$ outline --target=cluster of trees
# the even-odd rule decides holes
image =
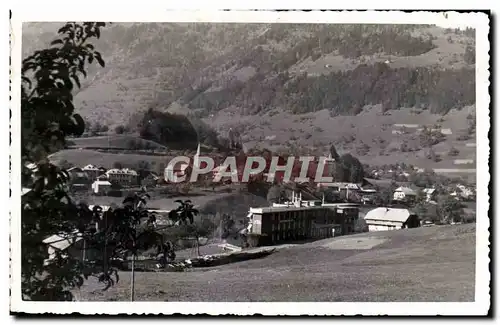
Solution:
[[[302,32],[309,33],[309,38],[302,37],[296,40],[294,47],[279,56],[275,67],[278,72],[287,69],[299,61],[309,57],[315,58],[323,54],[337,53],[347,58],[357,58],[363,55],[372,55],[376,53],[384,53],[392,55],[413,56],[425,53],[436,47],[432,42],[432,37],[416,37],[411,35],[411,31],[417,27],[413,25],[375,25],[371,24],[355,25],[344,24],[326,25],[305,25],[301,26],[289,24],[275,24],[263,35],[259,38],[258,42],[264,44],[270,41],[281,42],[287,39],[293,39],[296,32]]]
[[[395,109],[402,107],[416,107],[430,109],[432,113],[445,114],[451,109],[473,104],[475,100],[475,73],[473,69],[442,70],[431,67],[407,68],[392,68],[383,62],[372,65],[363,64],[350,71],[338,71],[325,75],[314,77],[303,74],[292,78],[285,71],[272,77],[261,71],[244,83],[239,81],[232,83],[229,87],[212,92],[199,92],[189,104],[191,108],[206,108],[208,113],[222,109],[232,105],[245,108],[244,114],[253,114],[275,107],[285,107],[298,114],[312,112],[323,109],[330,109],[333,115],[350,115],[359,113],[364,105],[382,104],[384,110]]]
[[[190,149],[196,149],[198,142],[213,147],[219,147],[223,144],[217,132],[211,127],[199,118],[195,116],[187,116],[179,114],[174,114],[166,112],[162,112],[152,109],[145,111],[136,126],[141,138],[154,141],[171,148]],[[137,141],[136,143],[131,143],[131,149],[151,149],[147,142],[145,143]]]
[[[49,49],[37,51],[23,60],[22,65],[21,105],[22,115],[21,149],[22,173],[22,186],[31,190],[22,197],[21,277],[21,287],[23,299],[30,300],[72,300],[71,288],[81,286],[85,278],[91,275],[96,275],[100,281],[112,284],[113,269],[106,262],[85,266],[77,260],[66,257],[59,253],[48,263],[43,263],[48,257],[47,246],[43,242],[46,238],[55,234],[66,236],[77,231],[84,237],[97,240],[112,232],[112,228],[96,234],[95,228],[96,212],[74,203],[68,196],[65,185],[69,178],[69,174],[48,162],[47,156],[55,143],[64,143],[67,136],[80,136],[85,131],[85,124],[81,116],[74,113],[72,91],[75,84],[80,86],[80,77],[86,75],[85,63],[95,61],[104,66],[101,56],[87,40],[99,37],[103,23],[86,23],[82,24],[68,23],[59,30],[61,38],[54,41]],[[117,213],[121,218],[113,220],[138,220],[139,216],[129,210],[122,209]],[[121,238],[111,243],[110,247],[129,246],[130,242]],[[34,163],[37,168],[27,168]]]
[[[90,123],[92,122],[88,121],[85,124],[85,130],[87,134],[91,136],[95,136],[101,133],[105,133],[109,131],[109,127],[106,125],[99,123],[101,122],[96,121],[95,123]]]
[[[467,46],[464,53],[464,59],[465,63],[470,65],[475,64],[475,48],[470,45],[467,45]]]
[[[359,160],[355,157],[348,153],[338,158],[333,176],[335,181],[342,182],[359,183],[363,181],[364,175],[364,170],[363,166]]]
[[[415,212],[419,215],[422,220],[430,221],[437,224],[448,224],[452,222],[468,222],[464,212],[465,205],[461,202],[457,200],[452,196],[448,195],[440,195],[437,201],[437,205],[426,202],[425,197],[422,193],[418,194],[416,203],[414,207]]]
[[[157,111],[149,108],[144,114],[141,121],[138,126],[140,136],[144,139],[153,141],[171,148],[192,149],[196,149],[198,142],[198,135],[196,130],[187,117],[183,115]]]
[[[317,77],[310,77],[304,75],[288,82],[286,89],[286,102],[294,113],[304,113],[327,108],[331,110],[334,115],[343,114],[357,114],[363,106],[373,104],[382,104],[384,110],[395,109],[402,107],[415,107],[428,108],[434,113],[444,114],[453,108],[458,108],[475,103],[475,73],[473,69],[450,70],[441,70],[429,67],[414,68],[398,68],[394,69],[384,63],[378,63],[374,65],[360,65],[352,71],[340,71]]]
[[[429,108],[436,113],[445,113],[451,108],[469,104],[475,101],[475,73],[473,69],[451,70],[443,70],[431,67],[391,69],[387,64],[361,65],[353,71],[334,72],[326,76],[312,77],[305,75],[291,79],[287,70],[296,63],[309,57],[316,58],[322,55],[335,52],[351,58],[378,53],[408,56],[422,54],[434,48],[431,35],[420,37],[413,37],[410,32],[418,26],[406,25],[402,26],[352,25],[318,26],[319,25],[301,26],[286,24],[271,26],[264,34],[259,37],[256,44],[250,43],[233,51],[240,54],[231,61],[231,56],[224,56],[230,67],[237,68],[251,66],[256,69],[255,75],[244,82],[235,80],[214,91],[206,91],[213,85],[205,75],[200,80],[207,80],[193,88],[184,86],[179,95],[182,101],[192,108],[206,108],[208,114],[232,105],[245,108],[243,114],[254,114],[272,107],[286,107],[297,113],[306,113],[326,108],[331,109],[333,114],[357,114],[364,105],[373,104],[383,104],[385,109],[415,106]],[[295,40],[293,48],[281,51],[263,47],[257,44],[266,44],[271,40],[280,42],[286,39]],[[470,45],[465,54],[467,63],[474,57],[474,50]],[[296,38],[294,35],[297,31],[309,33],[309,37]]]
[[[130,132],[130,130],[127,126],[119,125],[115,127],[115,133],[120,135],[126,133]]]
[[[430,129],[426,127],[425,126],[421,132],[420,131],[419,138],[421,147],[427,148],[437,144],[441,142],[445,141],[446,136],[439,130],[441,129]]]

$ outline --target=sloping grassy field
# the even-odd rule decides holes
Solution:
[[[138,136],[134,135],[110,135],[106,136],[98,136],[90,137],[74,138],[68,139],[74,143],[74,147],[79,148],[112,148],[131,149],[129,144],[133,141],[136,146],[140,145],[143,149],[147,144],[149,149],[162,150],[166,150],[167,148],[153,141],[146,140],[142,139]]]
[[[475,224],[453,226],[441,226],[353,235],[318,241],[312,243],[283,248],[265,258],[205,269],[195,269],[182,273],[136,273],[136,301],[203,301],[207,302],[228,301],[356,301],[409,301],[414,302],[455,301],[473,301],[475,289]],[[123,272],[119,283],[107,291],[101,291],[98,284],[89,281],[81,290],[79,296],[81,300],[120,301],[129,299],[130,274]]]

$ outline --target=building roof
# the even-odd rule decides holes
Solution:
[[[97,180],[92,184],[103,185],[112,185],[109,181],[103,180],[97,179],[99,180]]]
[[[30,192],[31,192],[31,188],[22,188],[21,194],[22,196]]]
[[[95,166],[91,164],[88,165],[82,168],[84,170],[97,170],[99,169]]]
[[[416,195],[416,192],[412,189],[408,187],[406,187],[402,186],[398,188],[394,191],[397,192],[402,192],[406,195]]]
[[[407,209],[389,208],[384,207],[380,207],[369,211],[364,218],[366,220],[387,221],[398,222],[406,222],[409,217],[412,213]]]
[[[305,206],[299,207],[292,205],[288,206],[270,207],[253,208],[250,208],[250,213],[255,214],[271,213],[278,212],[297,211],[312,210],[327,209],[326,207],[318,206]]]
[[[64,236],[57,235],[53,235],[43,240],[43,243],[60,250],[64,250],[68,248],[68,247],[81,240],[82,238],[80,233],[76,232],[72,233],[74,234],[68,234],[63,237]]]
[[[107,175],[114,174],[124,174],[137,176],[137,172],[131,169],[126,168],[122,169],[118,169],[114,168],[115,169],[111,169],[106,172]]]
[[[360,186],[358,184],[345,182],[331,182],[333,183],[328,183],[330,187],[338,187],[344,189],[360,190]]]
[[[422,190],[424,193],[429,194],[433,194],[435,191],[435,189],[433,188],[426,188]]]

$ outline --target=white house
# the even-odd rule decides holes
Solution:
[[[408,200],[415,199],[417,194],[414,190],[408,187],[401,186],[394,191],[393,198],[396,201],[404,201]]]
[[[92,191],[95,193],[105,193],[111,189],[111,185],[112,185],[109,181],[101,180],[96,180],[92,185]]]
[[[451,196],[460,197],[467,199],[471,198],[475,193],[474,189],[472,189],[464,185],[460,184],[456,186],[456,191],[455,191],[450,194]]]
[[[369,211],[365,216],[364,219],[369,231],[382,231],[399,229],[406,228],[415,228],[420,226],[420,220],[417,215],[411,212],[407,209],[401,209],[380,207]]]
[[[114,168],[107,171],[106,174],[110,182],[115,183],[121,185],[132,185],[137,183],[137,179],[138,175],[136,171],[126,168],[122,169],[118,169]]]
[[[436,201],[435,200],[437,192],[434,188],[426,188],[421,191],[426,195],[426,202]]]
[[[86,166],[81,169],[87,174],[90,181],[95,181],[99,175],[99,168],[98,168],[95,166],[90,164]]]

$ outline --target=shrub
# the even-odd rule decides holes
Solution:
[[[448,155],[451,156],[457,156],[459,154],[459,150],[454,147],[451,147],[449,151],[448,150]]]
[[[117,134],[121,134],[125,133],[125,127],[122,125],[118,125],[120,126],[115,127],[115,133]]]

